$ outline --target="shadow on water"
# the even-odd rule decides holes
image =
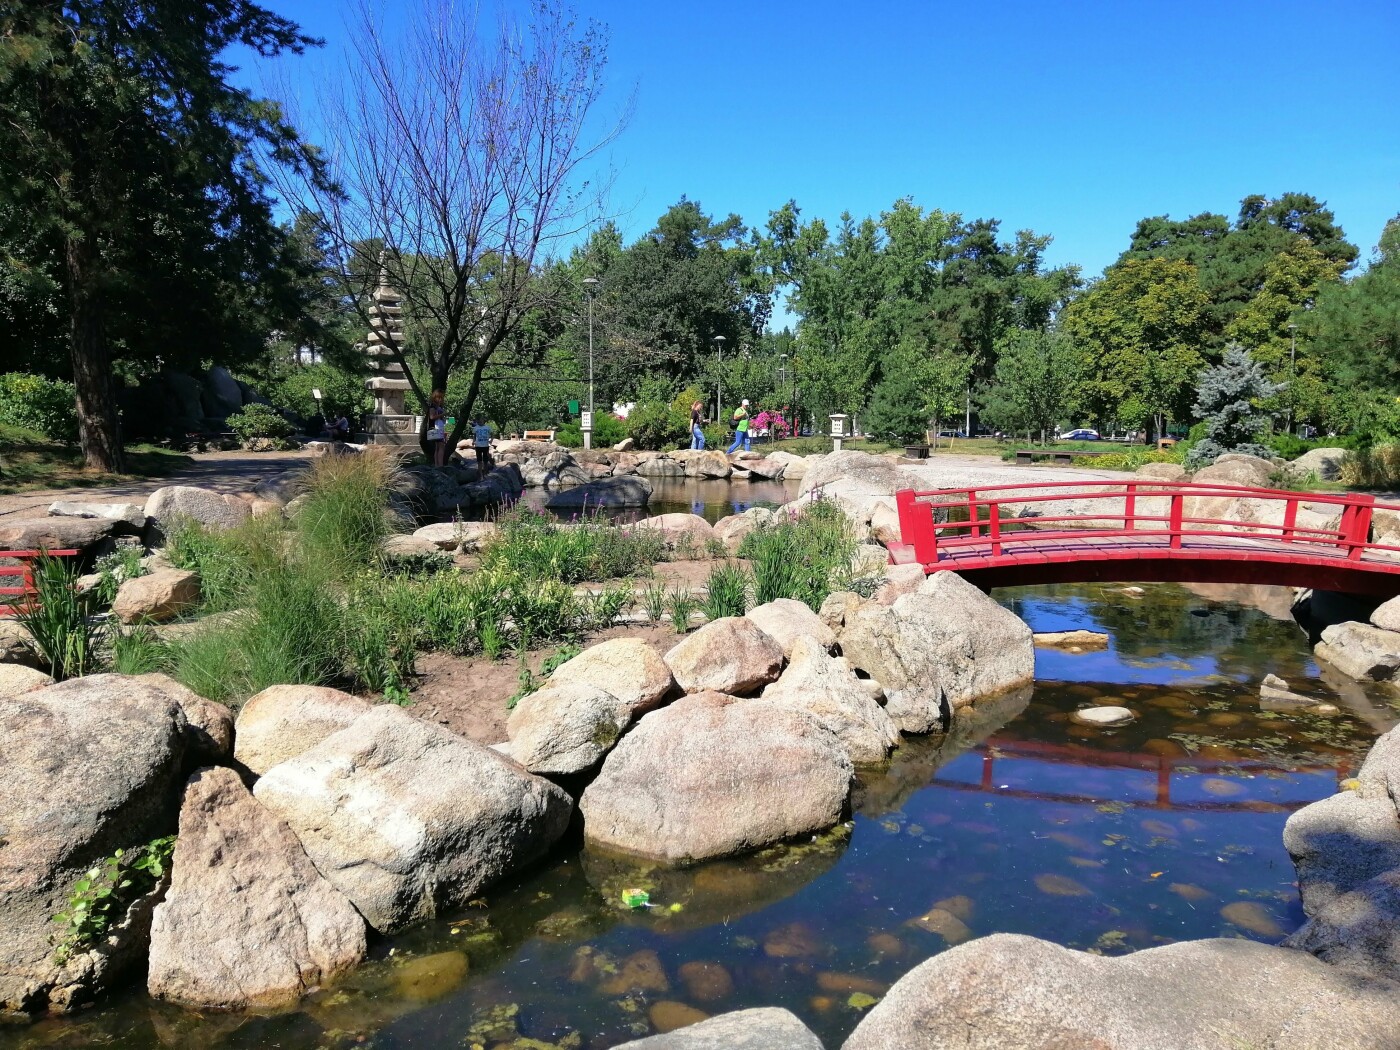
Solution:
[[[651,478],[652,494],[647,508],[602,508],[603,515],[621,521],[630,521],[666,513],[694,513],[713,523],[726,516],[742,513],[752,507],[778,507],[798,497],[797,482],[767,481],[736,481],[704,479]],[[546,513],[546,503],[550,494],[542,489],[526,489],[520,500],[520,506]],[[575,509],[550,512],[566,521],[578,513]]]
[[[1182,939],[1223,936],[1275,941],[1302,921],[1292,866],[1280,840],[1287,814],[1334,791],[1396,714],[1392,699],[1349,684],[1339,695],[1313,662],[1298,627],[1265,611],[1163,585],[1136,593],[1097,585],[1000,592],[996,596],[1040,630],[1083,628],[1112,634],[1107,653],[1037,652],[1037,686],[960,711],[948,735],[906,741],[885,769],[861,771],[849,823],[815,839],[679,871],[574,849],[484,896],[486,905],[376,944],[372,960],[334,988],[317,992],[297,1011],[273,1017],[202,1016],[156,1005],[134,990],[89,1015],[0,1035],[0,1047],[414,1047],[513,1045],[603,1048],[703,1014],[763,1004],[790,1007],[835,1048],[884,989],[924,958],[976,936],[999,931],[1026,933],[1097,953],[1117,954]],[[1269,670],[1341,708],[1332,716],[1262,710],[1257,682]],[[1129,707],[1138,718],[1112,731],[1078,725],[1070,716],[1077,707],[1104,702]],[[632,911],[621,900],[624,889],[646,889],[654,907]]]

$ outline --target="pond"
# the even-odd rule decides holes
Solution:
[[[996,596],[1041,631],[1083,627],[1112,635],[1108,651],[1078,654],[1038,650],[1036,687],[983,706],[948,736],[907,742],[887,770],[862,775],[850,823],[808,842],[680,872],[652,869],[570,848],[458,916],[376,944],[373,960],[333,989],[317,993],[296,1012],[270,1017],[197,1016],[126,992],[91,1014],[0,1033],[2,1047],[255,1048],[502,1046],[602,1048],[711,1013],[761,1004],[792,1009],[835,1050],[885,988],[920,961],[970,937],[1001,931],[1031,934],[1081,949],[1116,955],[1182,939],[1220,936],[1275,940],[1302,922],[1292,866],[1280,840],[1283,822],[1294,809],[1331,793],[1357,766],[1374,737],[1397,719],[1392,702],[1351,687],[1340,697],[1321,679],[1298,626],[1276,616],[1287,595],[1250,590],[1239,594],[1276,613],[1164,585],[1136,589],[1102,584],[1009,590]],[[1327,697],[1341,709],[1333,717],[1261,711],[1257,685],[1267,671],[1281,675],[1298,691]],[[1075,707],[1112,697],[1141,714],[1121,730],[1090,729],[1069,721]],[[622,904],[622,890],[646,888],[654,907],[635,911]]]

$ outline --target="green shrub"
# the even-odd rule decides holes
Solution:
[[[393,532],[387,499],[395,484],[396,469],[386,455],[368,452],[351,456],[324,456],[312,461],[304,501],[292,524],[300,542],[301,555],[307,562],[326,567],[335,578],[345,580],[362,571],[379,568],[383,560],[383,541]]]
[[[708,577],[706,596],[702,607],[708,619],[713,620],[733,616],[742,616],[748,609],[749,576],[742,568],[732,563],[714,567]]]
[[[291,437],[295,432],[294,426],[271,407],[258,403],[252,403],[244,406],[241,411],[229,416],[227,420],[227,427],[245,444],[256,438],[283,440]]]
[[[85,675],[96,669],[103,627],[93,619],[100,596],[96,589],[79,594],[75,568],[66,561],[44,554],[34,561],[33,569],[34,597],[16,610],[15,619],[29,631],[39,655],[49,666],[51,676],[58,680]]]
[[[629,436],[627,425],[619,418],[608,413],[595,413],[592,446],[596,448],[608,448],[622,441]],[[556,431],[556,443],[567,448],[581,448],[583,444],[583,436],[580,422],[572,421]]]
[[[65,909],[52,917],[61,929],[54,952],[55,961],[62,966],[74,954],[99,943],[114,923],[119,922],[131,904],[154,889],[166,875],[176,841],[174,835],[156,839],[134,849],[120,849],[84,873],[72,887]]]
[[[95,567],[100,577],[97,587],[100,605],[109,605],[113,602],[120,585],[127,580],[148,574],[142,563],[142,549],[137,547],[122,547],[98,560]]]
[[[72,384],[29,373],[0,373],[0,423],[19,427],[36,432],[50,439],[71,444],[76,443],[78,436],[74,388]]]
[[[326,362],[292,369],[284,375],[256,383],[277,408],[288,411],[303,420],[310,420],[322,412],[331,419],[342,414],[352,421],[373,408],[373,398],[365,386],[365,375],[349,372]],[[318,405],[312,390],[320,390],[323,400]]]
[[[779,598],[792,598],[802,601],[816,612],[831,591],[835,582],[849,577],[857,545],[849,520],[834,503],[817,500],[809,504],[796,517],[788,517],[756,530],[745,537],[738,556],[751,559],[755,604],[764,604]]]

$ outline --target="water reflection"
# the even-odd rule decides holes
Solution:
[[[486,896],[485,906],[375,944],[374,959],[336,987],[316,993],[299,1011],[268,1017],[201,1016],[154,1004],[135,990],[90,1015],[0,1035],[4,1047],[435,1047],[455,1045],[603,1048],[707,1014],[746,1006],[781,1005],[795,1011],[834,1048],[875,998],[919,961],[967,938],[999,931],[1021,932],[1110,955],[1197,936],[1228,936],[1275,940],[1302,921],[1292,870],[1280,833],[1289,811],[1334,791],[1396,712],[1386,696],[1322,678],[1297,627],[1254,608],[1211,602],[1178,587],[1154,586],[1133,597],[1096,585],[998,594],[1038,628],[1108,630],[1113,642],[1107,653],[1037,652],[1038,686],[960,710],[948,735],[905,742],[885,770],[862,772],[849,826],[813,840],[678,871],[574,849]],[[1283,675],[1297,690],[1331,698],[1341,710],[1332,716],[1261,710],[1256,686],[1267,670]],[[1104,703],[1126,706],[1138,717],[1121,729],[1095,729],[1070,720],[1076,707]],[[646,889],[655,907],[634,910],[622,904],[622,889]]]

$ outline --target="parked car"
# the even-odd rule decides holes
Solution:
[[[1070,441],[1095,441],[1100,440],[1100,435],[1096,430],[1084,428],[1073,430],[1063,435],[1060,439]]]

